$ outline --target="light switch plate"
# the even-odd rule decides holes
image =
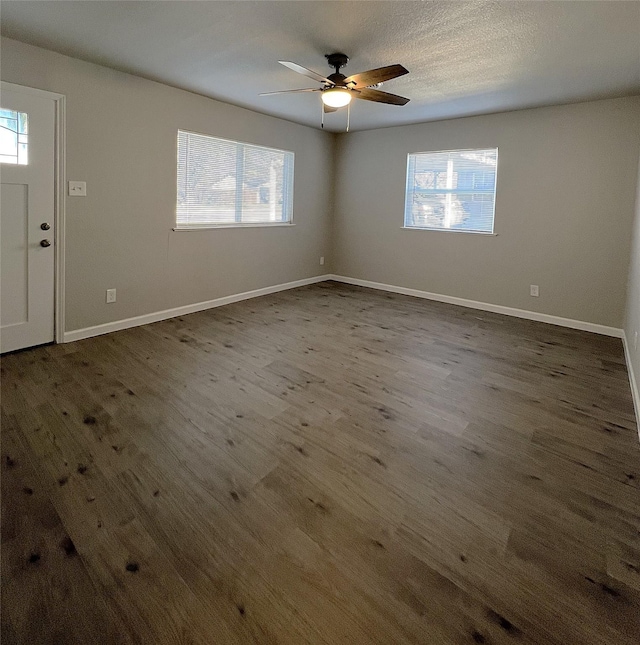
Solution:
[[[86,182],[80,181],[68,181],[68,192],[69,196],[87,196],[86,187]]]

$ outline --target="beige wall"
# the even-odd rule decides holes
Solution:
[[[640,98],[617,99],[368,131],[335,136],[3,38],[1,79],[67,95],[67,179],[87,181],[88,198],[67,198],[67,331],[331,272],[353,277],[617,327],[623,325],[640,130]],[[294,227],[173,232],[175,200],[175,140],[178,127],[238,140],[295,151]],[[407,152],[493,146],[500,147],[495,236],[402,230]],[[637,325],[637,302],[631,294],[628,324]],[[105,305],[105,289],[118,289],[118,303]],[[540,285],[540,298],[528,296],[531,283]],[[630,292],[638,285],[636,261]],[[318,264],[321,254],[327,259],[324,268]]]
[[[319,267],[319,256],[329,256],[331,175],[333,164],[333,140],[326,133],[233,106],[3,38],[1,68],[2,80],[67,95],[67,179],[87,181],[87,198],[68,198],[66,213],[66,330],[73,330],[326,273],[327,266]],[[295,151],[294,227],[232,229],[173,233],[176,196],[176,135],[179,127],[231,139]],[[117,303],[105,305],[105,289],[117,288]]]
[[[630,368],[633,372],[636,382],[636,387],[640,387],[640,159],[638,165],[638,172],[634,227],[632,242],[631,263],[629,273],[627,296],[627,304],[625,324],[625,332],[631,363]],[[634,333],[638,334],[637,344],[634,349]],[[636,405],[640,405],[640,400],[636,400]],[[640,408],[636,408],[637,412],[640,412]],[[640,431],[640,417],[638,421]],[[639,393],[636,391],[636,398]]]
[[[334,236],[334,272],[341,275],[538,312],[620,328],[623,323],[640,131],[640,98],[633,97],[467,118],[339,135]],[[497,236],[402,229],[407,152],[488,147],[499,147],[495,229]],[[529,284],[539,284],[540,298],[529,297]]]

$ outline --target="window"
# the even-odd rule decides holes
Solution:
[[[14,111],[0,108],[0,163],[26,165],[28,162],[28,117],[27,113]]]
[[[236,142],[184,131],[178,131],[176,228],[181,229],[250,225],[269,225],[291,223],[292,217],[294,153]]]
[[[493,149],[479,150],[462,150],[408,154],[408,161],[404,226],[410,228],[473,232],[480,233],[493,233],[498,149]]]

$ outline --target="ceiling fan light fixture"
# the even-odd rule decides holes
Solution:
[[[329,107],[336,108],[340,108],[349,104],[352,98],[352,94],[348,89],[340,87],[333,87],[323,91],[321,95],[322,102]]]

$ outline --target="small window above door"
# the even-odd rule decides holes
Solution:
[[[21,112],[0,108],[0,163],[23,165],[28,164],[28,113]]]

